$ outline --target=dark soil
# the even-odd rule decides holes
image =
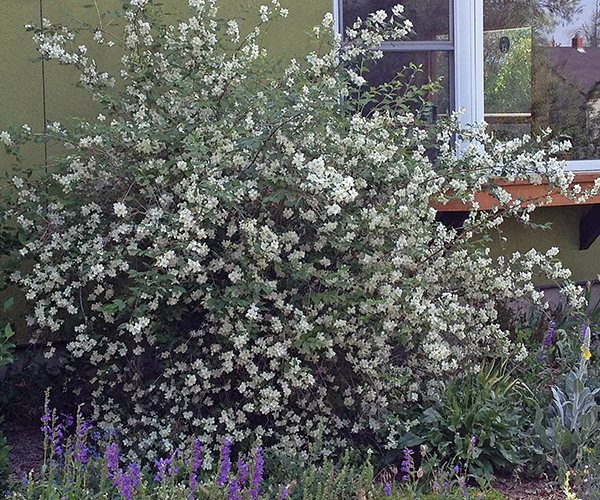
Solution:
[[[552,485],[547,479],[528,479],[524,480],[508,479],[500,479],[495,482],[493,487],[500,492],[509,500],[561,500],[565,499],[563,491],[556,485]]]
[[[39,426],[34,426],[30,423],[21,424],[16,422],[7,421],[2,424],[2,430],[7,439],[8,444],[13,448],[9,452],[9,465],[13,472],[13,481],[19,482],[26,478],[32,470],[35,477],[39,477],[39,472],[43,462],[43,446],[42,433]]]

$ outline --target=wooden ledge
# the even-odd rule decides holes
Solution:
[[[497,182],[515,199],[521,199],[525,202],[530,201],[543,200],[549,193],[552,194],[552,202],[544,205],[554,207],[587,204],[596,204],[600,203],[600,193],[582,203],[577,203],[573,200],[568,199],[561,195],[555,194],[554,190],[549,188],[548,182],[544,182],[538,185],[534,185],[527,181],[516,181],[514,182]],[[431,205],[440,212],[460,212],[470,210],[469,206],[458,200],[449,200],[446,204],[439,203]],[[584,192],[593,187],[595,179],[600,176],[600,172],[592,173],[576,173],[573,184],[579,184]],[[479,193],[475,196],[475,200],[479,205],[479,210],[490,210],[499,203],[491,196],[486,193]]]

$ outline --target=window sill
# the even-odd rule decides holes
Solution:
[[[527,181],[517,181],[513,182],[500,182],[499,184],[515,199],[521,198],[525,203],[529,200],[540,200],[544,199],[550,190],[547,182],[538,185],[534,185]],[[577,170],[570,168],[567,169],[575,172],[575,178],[574,183],[580,185],[584,191],[593,187],[595,179],[600,176],[600,161],[594,160],[589,160],[590,163],[596,164],[592,171],[578,168]],[[577,203],[558,194],[554,194],[552,201],[544,206],[550,206],[554,207],[587,204],[600,204],[600,194],[581,203]],[[451,200],[444,204],[439,203],[431,205],[440,212],[457,212],[469,210],[469,206],[458,200]],[[479,210],[490,210],[499,203],[492,197],[485,193],[480,193],[476,195],[475,200],[479,205]],[[589,161],[579,161],[570,163],[583,164]],[[581,168],[585,165],[579,165]]]

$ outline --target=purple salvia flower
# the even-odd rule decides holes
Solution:
[[[44,439],[48,441],[52,441],[52,430],[51,426],[52,416],[52,412],[48,406],[48,401],[46,400],[43,417],[42,415],[41,420],[43,424],[40,429],[44,434]]]
[[[462,479],[461,480],[462,496],[464,497],[468,497],[466,480]]]
[[[132,462],[129,467],[128,469],[129,473],[129,477],[133,487],[135,488],[139,483],[140,481],[140,470],[139,466],[136,462]]]
[[[279,500],[283,500],[289,495],[290,491],[291,490],[287,487],[289,486],[282,486],[281,494],[280,495]]]
[[[166,479],[167,471],[167,467],[171,466],[171,459],[161,458],[155,461],[155,466],[157,467],[158,471],[153,481],[160,482],[164,479]]]
[[[200,459],[201,447],[200,441],[197,437],[194,440],[194,446],[192,458],[192,472],[196,473],[202,463],[202,460]]]
[[[62,423],[64,428],[68,428],[69,427],[73,424],[74,420],[72,415],[70,414],[66,415],[61,413],[62,419]]]
[[[77,440],[75,446],[74,460],[79,463],[83,464],[87,464],[87,457],[88,449],[85,442],[86,440],[87,431],[89,427],[91,422],[89,423],[82,419],[77,429],[76,436]]]
[[[77,429],[76,436],[80,438],[84,438],[86,435],[88,430],[92,427],[93,423],[93,421],[89,421],[81,420],[81,422]]]
[[[236,481],[236,479],[232,480],[227,497],[226,496],[227,500],[243,500],[240,495],[241,487],[244,483],[245,479],[249,474],[248,469],[248,465],[244,461],[245,455],[243,455],[241,459],[237,463],[238,473],[238,477]]]
[[[197,486],[197,476],[195,473],[191,473],[189,479],[189,488],[191,492],[194,492],[196,490]],[[196,497],[192,494],[191,493],[190,498],[194,498]]]
[[[472,435],[470,441],[470,452],[473,454],[475,451],[476,440],[476,436],[474,435]]]
[[[258,447],[256,451],[256,455],[253,474],[251,486],[253,487],[248,492],[251,500],[257,500],[259,492],[259,488],[263,478],[264,466],[264,458],[262,454],[262,447]]]
[[[384,489],[384,493],[386,497],[391,497],[391,485],[388,481],[385,485]]]
[[[158,471],[153,481],[162,482],[163,478],[165,480],[167,475],[171,477],[179,473],[179,468],[173,464],[173,458],[175,457],[179,450],[177,447],[171,454],[169,459],[161,458],[155,461],[155,464],[158,469]]]
[[[221,452],[221,464],[220,473],[217,480],[217,485],[222,487],[226,484],[228,479],[228,475],[231,469],[230,458],[230,450],[231,444],[226,438],[223,442],[223,446]]]
[[[107,477],[114,477],[117,471],[118,467],[118,457],[119,455],[116,444],[112,444],[107,446],[106,450],[107,470]]]
[[[453,472],[456,474],[458,474],[460,470],[460,469],[459,465],[455,465],[453,468]]]
[[[54,448],[54,454],[57,456],[61,456],[62,454],[61,442],[63,437],[63,433],[62,430],[63,426],[61,424],[57,424],[52,435],[52,444]]]
[[[125,498],[125,500],[130,500],[133,493],[129,479],[125,473],[120,468],[118,472],[113,479],[113,485],[119,488],[119,493],[120,491],[121,498]]]
[[[546,336],[543,342],[543,347],[548,347],[552,345],[555,326],[555,322],[554,321],[550,321],[549,326],[549,328]]]
[[[168,470],[169,475],[172,476],[177,475],[179,472],[179,468],[173,463],[173,459],[177,454],[179,452],[179,448],[177,448],[171,453],[170,458],[170,466]]]
[[[403,449],[404,459],[401,466],[401,470],[405,473],[402,478],[403,481],[407,481],[409,477],[408,474],[410,473],[411,463],[411,456],[413,453],[413,451],[408,449],[409,448],[405,448]]]
[[[88,449],[83,442],[79,441],[78,441],[75,446],[75,450],[74,457],[75,462],[80,463],[84,465],[88,462],[87,457]]]
[[[121,497],[127,500],[131,500],[134,493],[135,488],[139,483],[139,476],[140,470],[137,463],[130,463],[127,474],[120,468],[113,480],[113,485],[119,487]]]
[[[237,463],[238,473],[238,480],[237,480],[239,484],[244,484],[245,480],[249,475],[249,469],[248,464],[246,464],[244,460],[246,456],[245,453]]]
[[[233,479],[230,484],[229,490],[227,496],[226,495],[226,500],[243,500],[241,496],[239,494],[241,488],[236,479]]]
[[[130,495],[126,500],[130,500],[133,493],[140,481],[140,472],[139,465],[133,461],[128,468],[128,474],[127,476],[130,489]]]

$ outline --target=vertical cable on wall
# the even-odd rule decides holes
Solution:
[[[47,120],[46,97],[46,91],[45,68],[45,62],[43,58],[41,61],[42,91],[42,102],[43,124],[43,130],[44,138],[46,140],[47,126]],[[44,139],[44,164],[46,172],[47,174],[48,160],[48,152],[47,143]],[[39,5],[40,27],[43,27],[43,0],[39,0]]]

